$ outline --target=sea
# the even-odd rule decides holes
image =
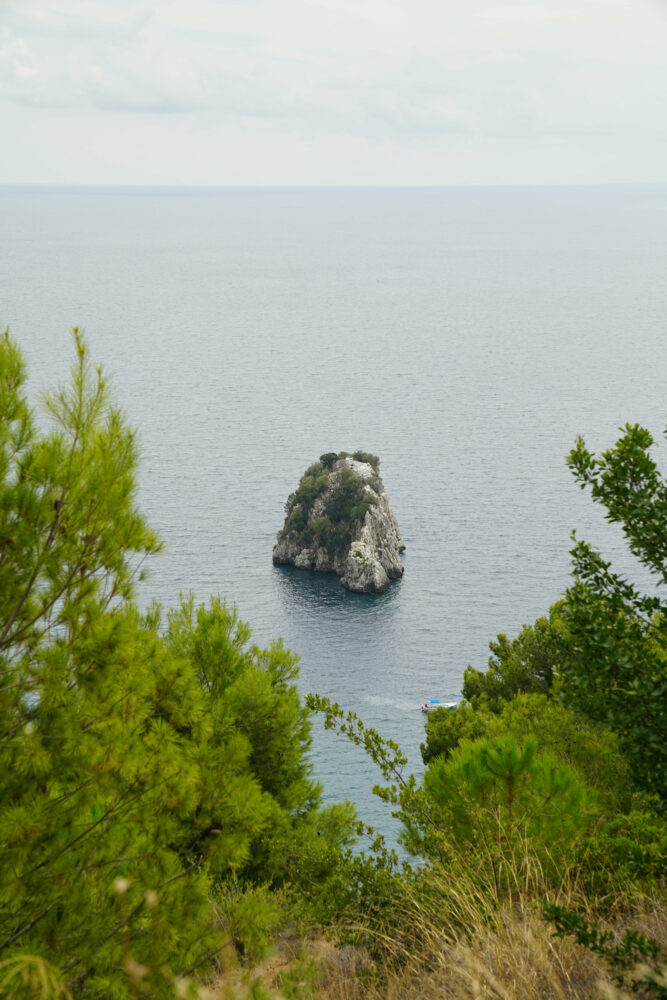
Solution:
[[[249,624],[259,645],[279,637],[301,657],[299,689],[328,696],[400,745],[409,760],[406,771],[420,775],[425,699],[459,700],[464,667],[486,668],[489,641],[501,632],[511,636],[548,610],[569,585],[571,531],[599,546],[616,568],[638,581],[647,579],[625,550],[621,533],[575,482],[565,462],[578,434],[596,451],[612,446],[625,422],[647,425],[660,445],[667,420],[667,186],[242,189],[0,187],[0,325],[9,326],[28,360],[32,398],[66,378],[74,355],[70,327],[84,328],[93,359],[111,375],[116,398],[139,433],[141,453],[139,504],[165,543],[165,553],[153,559],[138,599],[171,607],[191,591],[198,603],[220,593]],[[284,502],[306,468],[324,452],[361,449],[379,455],[384,482],[406,546],[404,577],[381,596],[346,593],[337,577],[272,566],[272,548],[284,517]],[[372,790],[381,777],[363,752],[325,730],[314,718],[312,764],[327,803],[351,798],[361,818],[395,842],[398,824]]]

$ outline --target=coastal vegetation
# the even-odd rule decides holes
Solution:
[[[113,403],[102,369],[92,367],[84,340],[74,331],[75,361],[70,381],[45,398],[50,425],[42,427],[26,397],[24,359],[7,333],[0,342],[0,712],[0,998],[159,998],[327,1000],[419,998],[666,998],[667,994],[665,763],[667,672],[667,610],[658,586],[667,582],[667,486],[650,454],[653,438],[643,429],[627,425],[617,445],[597,457],[579,440],[568,461],[576,479],[623,529],[631,551],[656,576],[656,592],[644,594],[585,543],[574,539],[572,585],[550,611],[515,637],[492,640],[488,670],[466,669],[460,705],[429,714],[423,747],[424,777],[410,775],[401,748],[344,708],[314,694],[302,700],[296,686],[299,659],[278,640],[260,649],[234,609],[216,596],[200,607],[187,595],[176,609],[137,608],[134,593],[145,560],[161,546],[137,508],[137,439]],[[325,806],[307,760],[313,714],[372,758],[381,777],[376,792],[400,820],[405,861],[357,819],[349,802]],[[312,510],[341,454],[331,452],[309,468],[285,507],[288,521]],[[364,496],[343,476],[318,532],[362,516]],[[378,458],[358,451],[352,457],[379,470]]]

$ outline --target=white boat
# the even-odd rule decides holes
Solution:
[[[439,708],[449,709],[453,709],[457,707],[457,702],[442,702],[438,699],[429,699],[422,707],[422,712],[427,713]]]

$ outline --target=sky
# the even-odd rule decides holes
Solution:
[[[0,183],[182,185],[418,185],[624,183],[667,181],[667,0],[263,0],[0,0]]]

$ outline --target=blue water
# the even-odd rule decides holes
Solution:
[[[65,376],[72,352],[67,330],[75,324],[85,327],[94,357],[106,363],[130,422],[140,428],[142,445],[141,504],[167,544],[140,596],[174,604],[180,591],[193,590],[199,601],[218,591],[236,604],[260,643],[279,635],[301,656],[301,690],[327,694],[400,743],[418,771],[425,698],[456,699],[466,664],[485,665],[488,641],[501,631],[511,634],[546,610],[568,585],[570,529],[577,528],[630,570],[620,540],[574,483],[563,462],[578,432],[596,449],[610,445],[624,421],[642,422],[660,436],[667,413],[667,187],[385,190],[201,190],[0,189],[0,323],[9,324],[27,354],[35,391]],[[332,578],[271,566],[271,552],[286,500],[307,465],[325,451],[360,448],[380,455],[386,487],[406,545],[404,578],[381,597],[350,595]],[[357,752],[316,727],[313,760],[329,800],[352,796],[365,819],[391,832],[385,807],[371,796],[374,768]]]

